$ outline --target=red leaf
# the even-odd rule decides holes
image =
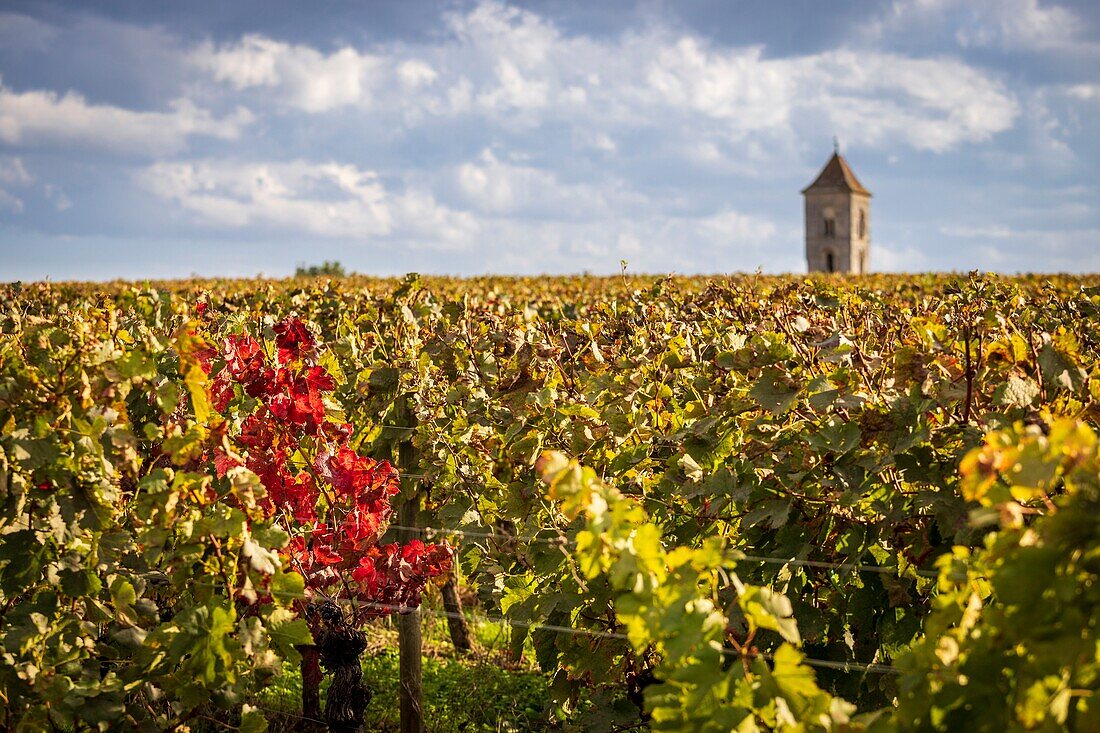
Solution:
[[[281,365],[300,359],[305,352],[311,352],[315,346],[314,338],[305,325],[296,317],[290,317],[275,325],[274,330],[276,334],[276,344],[278,348],[278,358]]]
[[[242,465],[241,460],[227,454],[218,447],[215,451],[215,470],[218,478],[223,478],[231,467]]]

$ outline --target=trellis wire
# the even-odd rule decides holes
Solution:
[[[581,629],[537,622],[528,622],[471,614],[475,619],[482,622],[503,624],[535,630],[545,630],[560,633],[629,641],[629,637],[625,633],[587,629]],[[899,670],[889,665],[853,662],[841,662],[804,656],[801,662],[810,666],[845,671],[857,671],[887,674],[900,674]],[[394,613],[407,613],[418,608],[371,602],[366,602],[362,605]],[[737,658],[758,656],[770,660],[775,656],[767,652],[756,652],[749,654],[740,653],[734,650],[722,649],[722,655]],[[423,613],[441,617],[466,617],[462,614],[422,607],[418,609]]]
[[[587,637],[630,641],[629,637],[621,632],[605,631],[563,626],[538,622],[529,622],[471,613],[469,617],[476,621],[552,632]],[[900,674],[899,670],[891,666],[873,663],[843,662],[804,656],[801,662],[809,666],[848,672],[863,672],[889,674]],[[342,602],[348,605],[359,605],[392,613],[407,613],[418,610],[422,613],[439,617],[468,618],[465,614],[429,608],[405,606],[368,601],[363,602],[352,599],[331,598],[330,600]],[[751,654],[738,653],[734,650],[722,649],[721,653],[725,656],[739,658],[757,656],[770,660],[774,656],[766,652],[755,652]],[[188,584],[193,585],[224,589],[224,583],[209,581],[194,581]],[[271,589],[266,594],[300,598],[296,593],[276,591]]]

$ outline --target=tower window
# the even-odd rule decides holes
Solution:
[[[859,214],[858,231],[858,236],[861,240],[865,237],[866,231],[866,218],[865,211],[861,210]]]
[[[826,253],[826,272],[832,273],[835,272],[834,254],[831,251]]]
[[[824,236],[831,237],[835,236],[835,220],[832,218],[824,218]]]

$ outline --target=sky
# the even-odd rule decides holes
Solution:
[[[628,271],[640,273],[805,272],[801,195],[833,151],[833,137],[862,183],[871,190],[871,269],[881,271],[1100,272],[1100,4],[1092,0],[914,0],[830,2],[815,0],[625,0],[290,2],[285,0],[65,2],[6,0],[0,6],[0,281],[288,275],[298,266],[334,259],[361,273],[530,274]]]

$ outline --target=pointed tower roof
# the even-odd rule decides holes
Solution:
[[[802,190],[803,195],[812,190],[839,190],[851,193],[861,194],[870,197],[871,193],[863,187],[850,168],[846,161],[838,152],[834,153],[815,180],[809,186]]]

